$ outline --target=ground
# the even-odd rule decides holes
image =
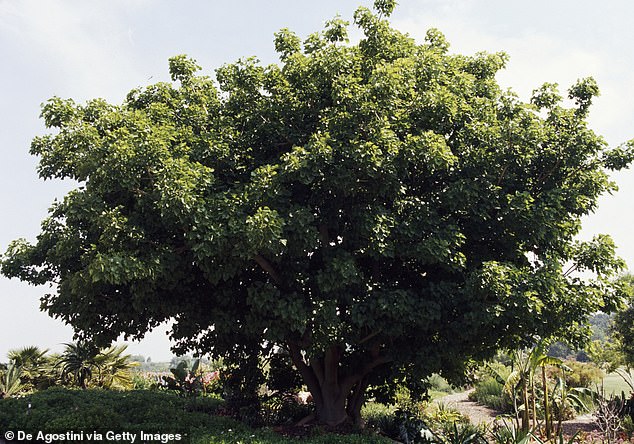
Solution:
[[[466,417],[468,417],[473,424],[479,424],[484,423],[488,425],[493,423],[500,414],[499,412],[473,401],[469,401],[468,395],[474,389],[450,395],[438,399],[436,402],[440,402],[449,407],[453,407]],[[595,431],[597,428],[594,417],[590,414],[585,414],[563,423],[564,433],[569,436],[580,430],[586,432]]]
[[[445,406],[454,408],[462,414],[470,419],[473,424],[479,424],[484,423],[489,424],[493,422],[500,413],[492,409],[473,401],[470,401],[468,397],[473,390],[473,389],[466,391],[448,395],[444,397],[437,399],[436,402],[443,403]]]

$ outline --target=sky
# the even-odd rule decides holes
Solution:
[[[74,187],[74,183],[39,179],[36,171],[37,159],[28,153],[32,137],[47,133],[39,116],[41,103],[54,96],[73,99],[79,103],[98,97],[119,104],[131,89],[160,81],[168,81],[167,58],[184,53],[196,59],[206,74],[213,75],[214,69],[243,57],[256,56],[265,64],[278,62],[273,47],[273,33],[285,26],[303,37],[322,28],[325,21],[338,14],[351,22],[353,11],[360,5],[371,7],[371,0],[234,0],[230,2],[195,0],[0,0],[0,252],[4,252],[10,241],[21,237],[34,240],[52,202]],[[589,119],[591,127],[614,147],[634,137],[634,29],[631,25],[634,3],[630,0],[536,0],[529,2],[501,0],[401,0],[391,19],[393,26],[422,42],[428,28],[439,28],[451,43],[450,52],[463,54],[504,51],[511,57],[506,69],[498,75],[499,82],[527,100],[533,90],[545,82],[559,83],[562,93],[579,78],[593,76],[601,87],[601,96],[595,99]],[[72,329],[39,310],[39,297],[55,288],[29,286],[19,281],[0,277],[0,362],[5,361],[7,350],[33,345],[61,352],[64,343],[72,341]],[[602,197],[597,211],[585,219],[580,239],[589,239],[597,233],[611,234],[618,246],[618,254],[634,268],[634,237],[629,232],[634,213],[634,176],[630,170],[611,176],[621,189],[616,195]],[[130,343],[128,350],[161,362],[171,358],[166,328],[158,328],[139,343]]]

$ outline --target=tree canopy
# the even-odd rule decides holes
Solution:
[[[81,104],[55,97],[42,106],[42,116],[51,134],[33,139],[31,153],[38,156],[40,177],[77,180],[79,186],[53,205],[35,244],[20,239],[10,245],[1,265],[3,274],[37,284],[55,282],[55,291],[42,298],[42,309],[75,327],[79,339],[105,346],[122,334],[137,339],[162,322],[173,320],[172,336],[181,352],[192,350],[217,356],[253,355],[273,348],[286,350],[313,395],[319,420],[333,424],[357,416],[368,384],[402,381],[415,385],[434,371],[456,376],[468,360],[489,357],[500,347],[513,347],[557,334],[578,339],[588,332],[584,320],[598,309],[609,311],[618,304],[622,293],[609,279],[622,265],[608,236],[577,242],[581,218],[595,209],[599,195],[615,190],[606,171],[624,169],[632,159],[633,142],[610,150],[584,121],[598,88],[593,79],[581,79],[567,92],[574,105],[566,108],[555,84],[544,84],[527,104],[498,85],[494,77],[508,59],[505,54],[452,55],[443,34],[432,28],[422,44],[392,28],[387,20],[395,2],[377,0],[374,11],[359,7],[353,19],[364,35],[356,45],[347,41],[348,23],[337,17],[303,41],[287,28],[274,35],[280,63],[264,66],[252,57],[219,67],[214,78],[198,74],[199,66],[191,59],[180,55],[168,61],[172,81],[132,90],[120,106],[98,99]]]

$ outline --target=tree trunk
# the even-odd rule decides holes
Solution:
[[[367,375],[377,366],[388,361],[377,353],[370,353],[371,360],[356,373],[348,375],[340,375],[340,362],[343,352],[340,346],[331,346],[325,352],[323,357],[306,360],[297,344],[289,344],[290,355],[294,365],[300,372],[313,398],[315,405],[315,419],[318,423],[333,426],[348,422],[362,427],[361,408],[364,403],[364,398],[367,387]]]
[[[533,430],[537,430],[537,419],[536,400],[536,396],[534,379],[534,375],[532,373],[530,377],[531,385],[531,389],[530,398],[532,414],[532,426]]]
[[[530,428],[529,419],[529,406],[528,391],[527,382],[524,376],[522,376],[522,395],[523,399],[524,409],[522,413],[522,432],[528,432]]]
[[[544,408],[545,430],[547,439],[550,439],[552,434],[551,431],[552,431],[550,409],[547,382],[545,366],[542,366],[542,381],[544,397]]]
[[[347,396],[341,392],[341,387],[327,387],[323,386],[321,390],[322,400],[323,400],[320,404],[316,404],[316,418],[318,422],[330,426],[335,426],[347,422],[351,422],[353,418],[349,418],[346,408],[346,404]]]

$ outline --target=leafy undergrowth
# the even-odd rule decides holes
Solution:
[[[329,443],[356,444],[367,443],[376,444],[389,442],[377,436],[352,434],[344,435],[329,432],[317,427],[293,430],[289,428],[271,429],[254,429],[232,418],[219,415],[223,401],[218,398],[204,397],[189,399],[165,392],[140,390],[123,392],[99,390],[72,390],[61,388],[51,388],[23,398],[0,399],[0,435],[7,431],[21,431],[35,435],[39,432],[46,434],[63,434],[70,432],[100,433],[105,437],[108,432],[137,434],[142,433],[165,436],[164,443],[227,444],[245,443],[264,444],[291,443],[322,444]],[[109,443],[124,442],[130,444],[130,439],[107,439]],[[76,439],[68,441],[56,438],[55,442],[77,442]]]

